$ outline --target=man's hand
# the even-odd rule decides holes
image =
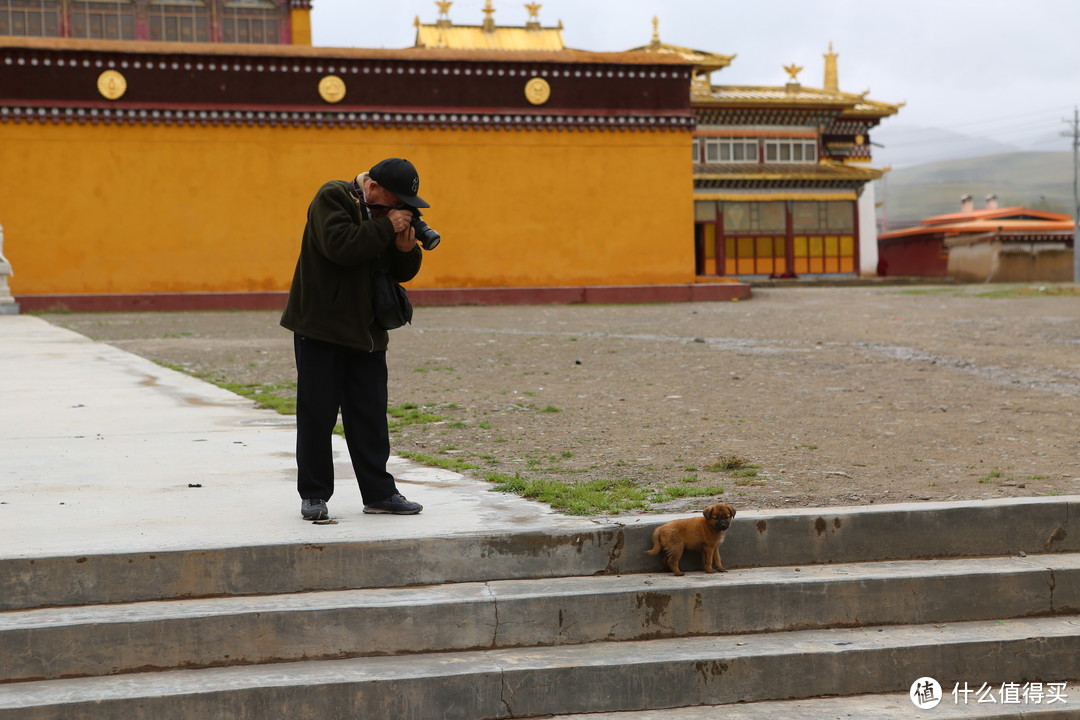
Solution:
[[[395,245],[400,252],[407,253],[412,251],[416,247],[415,230],[411,225],[407,225],[405,230],[396,234],[395,239]]]
[[[390,219],[395,233],[399,235],[404,231],[409,228],[412,221],[413,215],[410,210],[404,210],[396,209],[388,211],[386,217]]]

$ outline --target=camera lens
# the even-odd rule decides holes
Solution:
[[[415,231],[416,238],[425,250],[432,250],[441,242],[441,238],[440,234],[430,227],[428,224],[418,217],[414,217],[411,224]]]

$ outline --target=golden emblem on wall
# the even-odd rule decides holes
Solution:
[[[115,70],[109,69],[101,73],[97,80],[97,88],[100,94],[107,99],[112,100],[118,99],[124,95],[127,88],[127,84],[126,80],[122,74]]]
[[[549,84],[544,78],[534,77],[526,83],[524,92],[527,99],[531,104],[537,105],[541,105],[547,102],[550,97],[551,89]]]
[[[338,103],[345,97],[346,91],[346,86],[344,82],[340,77],[333,75],[329,75],[322,78],[318,85],[318,91],[321,98],[328,103]]]

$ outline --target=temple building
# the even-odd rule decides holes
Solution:
[[[694,67],[680,58],[650,53],[597,53],[563,48],[559,30],[531,21],[500,36],[514,41],[477,50],[448,47],[389,49],[319,48],[300,44],[214,42],[225,30],[211,31],[211,42],[139,40],[139,11],[155,12],[158,2],[135,1],[134,40],[64,36],[85,1],[1,0],[5,24],[0,49],[0,218],[11,267],[10,292],[25,311],[282,306],[292,273],[308,204],[322,182],[350,178],[386,157],[408,157],[420,170],[422,196],[433,204],[423,216],[444,237],[439,249],[425,253],[424,270],[408,286],[415,303],[647,301],[749,297],[747,286],[695,282],[693,243],[666,243],[673,227],[693,227],[692,165],[685,160],[695,126],[688,91]],[[568,179],[591,192],[555,193]],[[639,180],[655,175],[669,180],[658,187]],[[61,12],[47,21],[43,8]],[[455,44],[453,31],[440,42]]]
[[[685,237],[693,244],[695,281],[705,282],[737,278],[874,275],[877,268],[877,252],[873,182],[884,173],[870,166],[870,130],[901,107],[840,90],[838,56],[829,44],[821,89],[804,86],[797,80],[802,68],[792,64],[784,68],[791,79],[783,86],[712,85],[711,75],[729,66],[735,57],[661,42],[658,19],[654,18],[651,43],[625,51],[630,55],[644,53],[677,60],[692,65],[689,95],[696,126],[692,137],[694,227]],[[465,50],[493,49],[508,50],[533,49],[564,50],[561,25],[543,28],[538,18],[539,4],[527,5],[530,20],[524,27],[497,25],[491,0],[487,0],[483,25],[456,25],[448,15],[452,2],[437,2],[441,14],[434,24],[417,23],[417,48],[453,47]]]
[[[656,18],[651,44],[632,50],[680,56],[696,66],[690,99],[696,123],[691,151],[694,166],[695,270],[697,277],[782,277],[874,275],[877,261],[874,194],[871,181],[882,177],[883,171],[866,166],[871,160],[869,133],[881,120],[896,113],[900,106],[870,100],[863,94],[846,93],[839,89],[838,56],[829,45],[822,88],[805,87],[797,79],[803,68],[793,64],[784,67],[790,78],[784,86],[713,85],[710,73],[728,66],[733,58],[661,43]]]
[[[310,18],[311,0],[0,0],[0,36],[72,38],[110,40],[127,40],[204,43],[311,44]]]
[[[407,157],[420,168],[427,220],[445,239],[409,287],[416,303],[638,301],[748,297],[747,277],[872,274],[876,261],[869,181],[882,173],[869,167],[869,130],[898,108],[838,90],[835,54],[826,55],[826,80],[822,89],[802,87],[794,65],[784,87],[714,86],[710,77],[734,58],[661,43],[656,24],[651,44],[622,52],[592,52],[565,47],[561,26],[542,23],[539,3],[527,3],[522,25],[498,25],[490,0],[478,25],[453,23],[450,1],[439,1],[435,23],[416,22],[415,46],[396,50],[311,47],[308,0],[0,0],[0,218],[11,267],[10,291],[25,310],[214,307],[281,307],[290,281],[307,204],[323,181],[350,178],[383,157]],[[551,193],[569,179],[588,192]],[[478,224],[476,198],[489,209]]]

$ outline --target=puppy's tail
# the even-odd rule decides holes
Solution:
[[[656,555],[660,552],[661,548],[661,544],[659,540],[658,533],[654,531],[652,538],[653,542],[653,547],[650,549],[645,551],[646,554],[652,555]]]

